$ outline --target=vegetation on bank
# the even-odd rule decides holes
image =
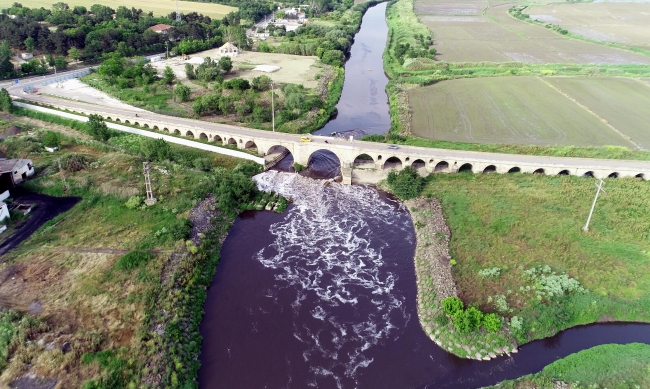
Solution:
[[[598,346],[572,354],[545,367],[542,372],[526,376],[513,380],[508,380],[489,388],[518,389],[552,389],[558,387],[557,382],[562,382],[568,385],[566,389],[591,388],[627,388],[632,389],[650,387],[650,345],[637,343],[632,344],[622,345],[611,344]]]
[[[648,234],[650,227],[643,215],[650,210],[650,188],[645,181],[632,179],[607,179],[607,194],[600,197],[588,233],[582,230],[594,196],[593,180],[569,176],[541,176],[515,173],[510,175],[460,173],[452,175],[430,175],[422,193],[440,200],[446,221],[451,231],[450,251],[454,279],[462,301],[487,313],[496,313],[503,318],[506,339],[511,338],[519,344],[553,335],[564,329],[601,320],[650,321],[647,308],[650,303],[650,282],[647,278]],[[454,325],[439,314],[440,325]],[[441,304],[433,294],[427,304]],[[398,193],[401,188],[389,183],[389,187]],[[409,172],[396,174],[410,177]]]
[[[198,333],[206,290],[216,266],[220,244],[239,210],[272,208],[281,213],[288,201],[273,194],[259,193],[249,177],[261,171],[258,165],[206,152],[168,144],[164,141],[111,133],[107,141],[93,141],[86,124],[77,131],[64,129],[60,124],[45,124],[29,118],[30,123],[41,123],[59,134],[54,136],[24,124],[18,116],[14,122],[0,121],[0,129],[16,124],[31,131],[9,137],[0,144],[0,149],[9,157],[28,157],[35,162],[38,175],[24,185],[33,191],[58,196],[79,196],[83,199],[76,207],[48,222],[17,249],[4,256],[3,271],[24,272],[22,284],[0,285],[0,298],[24,311],[37,297],[45,311],[41,321],[21,331],[21,318],[12,316],[7,326],[0,319],[0,332],[7,333],[10,360],[0,379],[5,384],[28,371],[37,371],[39,376],[57,379],[67,387],[101,388],[136,387],[194,387],[201,339]],[[150,208],[143,204],[142,163],[151,160],[151,180],[158,203]],[[197,204],[203,204],[197,212],[207,212],[213,218],[210,229],[190,235],[192,214],[197,211]],[[57,142],[62,148],[56,153],[45,152],[44,143]],[[216,195],[211,203],[203,201],[208,193]],[[0,361],[3,355],[4,340],[0,336]],[[38,283],[42,278],[48,283],[47,288]]]

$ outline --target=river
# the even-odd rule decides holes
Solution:
[[[277,171],[270,171],[254,177],[260,189],[275,191],[294,200],[285,213],[245,212],[238,217],[222,246],[220,263],[208,291],[201,331],[203,340],[198,379],[200,388],[256,389],[260,388],[372,388],[477,388],[538,371],[551,362],[580,350],[606,343],[650,342],[650,326],[642,324],[601,324],[572,328],[553,337],[524,345],[517,354],[484,362],[458,358],[442,350],[425,335],[418,321],[416,305],[416,286],[413,259],[415,244],[413,225],[405,206],[390,195],[369,186],[348,186]],[[377,28],[365,18],[384,14],[386,5],[378,5],[367,12],[354,46],[364,43],[360,38],[366,27]],[[378,39],[372,34],[368,34],[369,39]]]

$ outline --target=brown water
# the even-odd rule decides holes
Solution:
[[[296,174],[271,171],[256,177],[259,187],[293,198],[294,202],[284,214],[265,212],[244,212],[236,221],[222,247],[220,264],[208,291],[201,331],[203,338],[199,388],[249,389],[266,388],[367,388],[372,389],[421,388],[476,388],[539,371],[546,365],[570,354],[599,344],[612,343],[650,342],[650,326],[642,324],[602,324],[573,328],[551,338],[524,345],[518,354],[485,362],[461,359],[442,350],[425,335],[418,321],[416,306],[416,286],[413,259],[415,244],[413,227],[408,212],[399,201],[373,187],[349,186],[310,179]],[[386,41],[385,4],[368,9],[346,68],[346,79],[338,117],[318,133],[364,129],[371,133],[387,131],[390,125],[381,56]],[[337,161],[324,155],[310,162],[311,177],[330,177],[337,173]],[[281,171],[292,171],[293,157],[289,155],[275,167]]]
[[[283,215],[267,212],[246,212],[238,218],[223,245],[221,261],[208,293],[201,333],[204,337],[199,378],[200,388],[387,388],[476,388],[539,371],[546,365],[569,354],[600,344],[611,343],[650,342],[650,326],[641,324],[601,324],[570,329],[550,338],[523,346],[518,354],[485,362],[461,359],[442,350],[425,335],[418,322],[413,257],[415,245],[413,227],[408,212],[401,203],[385,193],[367,186],[349,186],[310,179],[289,173],[267,172],[255,178],[262,189],[277,191],[296,200]]]
[[[315,134],[328,135],[334,132],[348,132],[356,138],[367,134],[384,133],[388,131],[391,124],[391,120],[388,109],[388,97],[385,90],[388,80],[384,72],[382,56],[387,41],[388,29],[385,19],[386,3],[382,3],[369,9],[363,17],[360,31],[356,34],[349,58],[345,65],[345,81],[341,97],[337,105],[337,115]]]

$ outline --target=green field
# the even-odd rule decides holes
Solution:
[[[546,389],[558,388],[554,381],[566,382],[572,388],[645,388],[650,387],[650,345],[637,343],[622,345],[611,344],[598,346],[572,354],[545,367],[542,372],[517,379],[503,382],[499,385],[491,388],[508,389],[529,389],[533,388]]]
[[[650,210],[650,185],[645,181],[629,179],[611,179],[606,182],[607,193],[600,197],[588,233],[582,232],[594,195],[594,181],[576,177],[547,177],[527,174],[493,175],[456,174],[452,175],[431,175],[424,191],[425,196],[431,195],[441,201],[445,217],[451,231],[450,253],[457,263],[453,268],[454,276],[462,300],[467,304],[477,304],[485,311],[497,312],[507,317],[516,315],[524,318],[524,327],[517,337],[520,343],[533,339],[549,336],[562,329],[607,318],[621,320],[650,320],[647,307],[650,302],[650,221],[646,216]],[[544,283],[526,276],[526,270],[545,265],[549,266],[549,274],[565,274],[575,279],[587,290],[583,293],[561,293],[538,300],[535,288]],[[479,270],[498,267],[497,277],[482,277]],[[501,298],[506,306],[497,304]],[[563,284],[559,280],[548,284]]]
[[[513,18],[507,13],[514,3],[506,3],[475,1],[451,2],[447,0],[416,0],[414,8],[420,19],[434,34],[434,46],[438,52],[437,59],[449,62],[478,62],[482,61],[501,62],[514,61],[532,63],[624,64],[650,64],[650,58],[639,54],[616,48],[564,37],[551,30]]]
[[[176,2],[173,0],[150,0],[139,2],[135,2],[127,0],[71,0],[65,2],[72,7],[79,5],[89,8],[94,4],[101,4],[116,9],[120,6],[124,6],[130,9],[132,7],[141,8],[144,12],[153,11],[155,16],[166,16],[172,12],[176,12]],[[179,5],[181,13],[186,13],[195,12],[219,19],[231,12],[237,10],[237,8],[219,4],[181,1]],[[45,0],[25,0],[20,2],[23,6],[32,8],[34,7],[38,8],[43,7],[47,9],[51,8],[55,1]],[[9,7],[12,2],[7,2],[4,6]]]
[[[650,113],[645,107],[650,106],[650,87],[643,81],[621,78],[540,77],[493,77],[444,81],[426,87],[411,89],[409,93],[409,102],[412,113],[412,131],[415,136],[435,140],[476,143],[564,146],[620,146],[645,149],[650,148],[650,134],[647,129]]]

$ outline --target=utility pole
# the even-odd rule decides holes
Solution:
[[[146,198],[145,203],[148,206],[154,205],[157,201],[157,199],[153,197],[152,186],[150,180],[150,173],[149,175],[150,167],[149,162],[143,162],[143,167],[145,179]]]
[[[605,182],[601,179],[599,179],[599,183],[597,185],[597,190],[590,212],[587,221],[585,225],[582,229],[584,231],[588,231],[591,218],[596,205],[597,199],[601,191],[605,192],[604,188],[603,190],[602,188]]]
[[[272,81],[271,85],[272,89],[272,124],[273,132],[275,132],[275,128],[274,113],[274,85]]]
[[[179,0],[176,0],[176,21],[177,23],[181,23],[182,20],[181,17],[179,10]]]

